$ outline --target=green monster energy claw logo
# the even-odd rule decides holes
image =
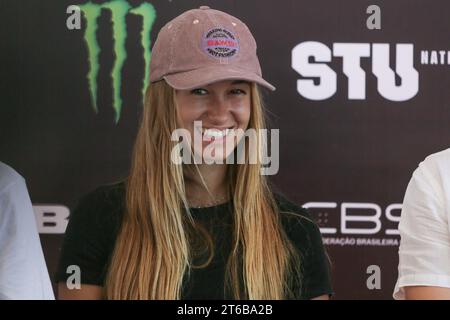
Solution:
[[[126,14],[141,15],[143,22],[141,32],[141,44],[143,48],[143,56],[145,64],[145,71],[142,91],[144,94],[148,81],[150,60],[151,56],[150,47],[150,34],[153,23],[156,17],[156,12],[152,4],[148,3],[143,3],[134,9],[124,0],[113,0],[102,4],[97,4],[90,2],[78,6],[84,14],[87,24],[84,36],[88,49],[89,71],[87,76],[92,103],[95,112],[98,112],[97,101],[97,79],[99,68],[99,56],[100,50],[96,36],[98,26],[97,21],[102,9],[110,10],[111,14],[114,47],[115,59],[111,73],[113,92],[113,107],[115,111],[115,119],[116,123],[119,121],[122,107],[122,100],[120,95],[121,87],[121,71],[127,56],[125,44],[127,34],[126,25]]]

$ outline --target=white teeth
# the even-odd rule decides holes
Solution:
[[[233,129],[226,129],[222,130],[214,129],[206,129],[204,127],[202,131],[204,136],[217,138],[221,138],[229,134],[232,130]]]

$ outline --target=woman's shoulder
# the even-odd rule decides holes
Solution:
[[[124,208],[125,190],[125,183],[122,181],[111,184],[103,185],[98,187],[80,197],[77,204],[69,217],[69,221],[72,219],[81,220],[86,223],[101,226],[116,226],[120,223]]]
[[[310,215],[308,211],[304,208],[296,203],[292,201],[284,195],[280,193],[273,193],[274,197],[278,207],[278,210],[281,216],[282,220],[286,220],[291,222],[294,220],[307,225],[315,224]]]
[[[307,244],[309,245],[314,244],[321,243],[321,236],[319,228],[307,210],[280,193],[274,193],[274,197],[278,206],[278,209],[283,227],[290,238],[303,247]]]
[[[91,191],[86,193],[82,197],[82,199],[87,198],[91,200],[110,201],[117,201],[121,200],[124,195],[125,189],[125,181],[119,181],[110,184],[106,184],[99,186]]]
[[[89,192],[85,193],[80,199],[80,202],[89,202],[90,204],[102,206],[115,206],[119,204],[123,203],[125,194],[125,181],[120,181],[110,184],[102,185]]]

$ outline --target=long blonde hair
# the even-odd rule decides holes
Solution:
[[[148,85],[141,124],[134,147],[131,169],[126,186],[126,209],[111,260],[105,285],[105,298],[112,299],[180,299],[184,282],[192,267],[193,250],[190,244],[190,230],[195,229],[195,222],[190,213],[187,203],[184,180],[183,166],[171,162],[171,151],[177,142],[171,140],[171,134],[177,127],[177,109],[173,89],[163,80]],[[294,282],[300,279],[299,255],[283,229],[277,205],[265,176],[260,174],[261,164],[250,164],[247,160],[245,164],[228,164],[229,190],[234,205],[231,249],[226,268],[225,287],[235,299],[284,299],[295,298],[300,292],[292,292]],[[251,83],[251,113],[249,127],[257,130],[265,128],[264,109],[258,85]],[[256,153],[262,146],[259,135],[257,135]],[[246,160],[251,151],[246,143]]]

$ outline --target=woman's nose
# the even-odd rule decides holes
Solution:
[[[213,100],[211,104],[209,105],[208,110],[208,118],[209,118],[211,122],[220,123],[222,123],[226,121],[229,115],[229,102],[224,98],[220,97]]]

